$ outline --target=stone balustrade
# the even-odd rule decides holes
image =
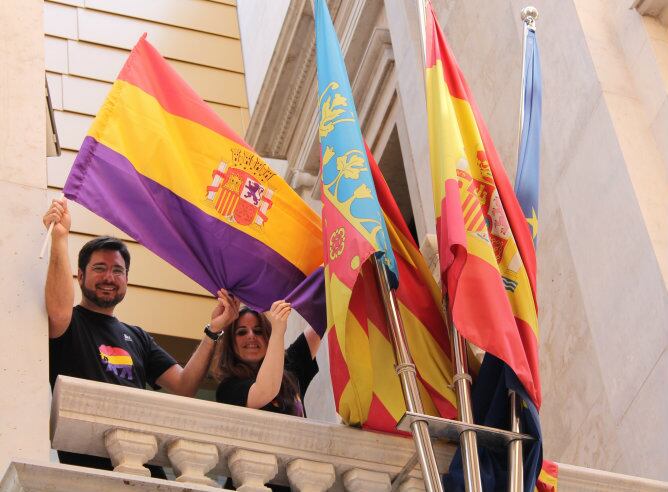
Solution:
[[[110,457],[116,472],[146,477],[150,475],[144,464],[171,466],[175,471],[177,481],[211,487],[219,485],[209,477],[218,475],[231,476],[238,490],[244,492],[268,491],[266,482],[290,486],[295,490],[307,492],[336,491],[365,492],[390,490],[391,482],[414,452],[413,441],[408,438],[365,431],[344,426],[228,405],[61,376],[56,385],[53,396],[51,423],[51,436],[53,449]],[[454,452],[452,445],[437,443],[435,450],[440,470],[445,471]],[[409,475],[399,489],[409,491],[424,490],[418,467]]]
[[[219,475],[232,476],[238,491],[245,492],[268,491],[267,482],[291,486],[292,490],[307,492],[338,491],[363,492],[390,491],[393,479],[414,453],[412,439],[355,429],[344,426],[165,394],[64,377],[60,377],[54,389],[51,422],[51,438],[54,449],[110,457],[115,468],[113,472],[80,468],[66,465],[29,462],[12,462],[0,485],[0,492],[17,492],[27,490],[46,490],[74,492],[91,490],[120,491],[131,485],[137,491],[220,491],[220,485],[210,478]],[[559,464],[559,491],[668,491],[668,483],[569,465]],[[415,469],[395,489],[400,492],[417,492],[425,490],[419,470]],[[173,467],[177,482],[150,478],[148,471],[143,465],[147,463]],[[443,473],[449,464],[455,447],[437,442],[434,448],[439,468]]]

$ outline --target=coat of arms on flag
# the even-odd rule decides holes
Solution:
[[[273,204],[272,199],[274,191],[263,185],[250,173],[238,168],[230,166],[221,161],[217,169],[212,171],[212,182],[207,188],[207,200],[212,201],[215,209],[227,220],[236,222],[237,224],[247,226],[253,224],[261,226],[268,220],[267,213]]]

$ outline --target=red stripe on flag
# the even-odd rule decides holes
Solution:
[[[397,262],[401,281],[397,294],[397,298],[411,311],[416,318],[418,318],[447,356],[450,356],[450,343],[445,328],[444,322],[439,310],[441,306],[435,306],[434,300],[431,294],[425,287],[422,280],[416,276],[415,272],[412,268],[400,255],[396,255]]]
[[[374,392],[372,398],[368,420],[361,426],[366,430],[372,430],[391,433],[406,436],[411,436],[407,433],[398,431],[396,427],[397,422]]]
[[[155,98],[165,110],[170,113],[198,123],[246,148],[254,150],[240,137],[201,99],[193,89],[186,84],[176,72],[164,59],[146,39],[143,35],[132,50],[137,56],[129,56],[128,61],[119,74],[118,79],[123,80],[138,87]]]
[[[538,383],[537,361],[529,361],[522,341],[526,338],[533,337],[534,341],[532,345],[535,349],[535,336],[529,325],[515,318],[510,310],[502,281],[497,270],[476,255],[468,255],[466,266],[462,271],[457,287],[457,300],[453,308],[453,316],[458,322],[457,328],[466,339],[494,354],[505,362],[513,369],[538,408],[540,404],[540,390],[534,384],[534,380]],[[485,305],[486,309],[479,309],[480,302]]]
[[[418,374],[418,378],[421,383],[429,394],[441,417],[446,418],[453,419],[457,418],[457,408],[452,403],[441,395],[437,390],[430,385]]]
[[[339,400],[344,390],[350,379],[350,375],[344,358],[334,329],[331,329],[328,334],[328,342],[330,366],[330,374],[337,410],[339,406]]]

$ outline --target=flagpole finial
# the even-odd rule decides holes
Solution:
[[[538,12],[536,8],[532,6],[528,6],[523,8],[521,12],[521,18],[530,29],[535,30],[535,22],[538,17]]]

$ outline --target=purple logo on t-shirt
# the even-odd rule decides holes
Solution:
[[[99,345],[99,351],[101,360],[107,371],[123,379],[131,381],[133,380],[133,362],[132,358],[128,352],[121,348],[104,345]]]

